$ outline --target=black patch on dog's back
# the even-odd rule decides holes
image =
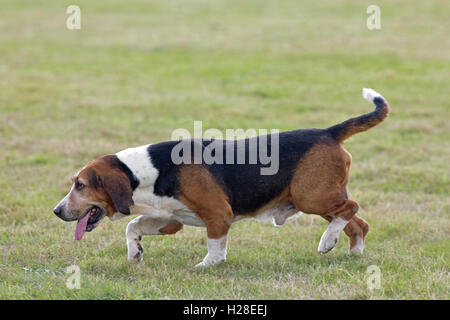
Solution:
[[[179,184],[177,174],[180,166],[173,163],[171,157],[171,153],[174,146],[180,142],[178,141],[168,141],[150,145],[148,148],[148,152],[153,165],[157,169],[159,173],[154,185],[154,194],[160,196],[176,197],[179,192]]]
[[[313,146],[318,143],[337,143],[322,129],[307,129],[284,132],[277,134],[279,139],[279,169],[274,175],[261,175],[261,169],[270,167],[270,164],[262,164],[258,155],[256,164],[249,164],[250,152],[250,147],[255,141],[259,151],[259,144],[261,136],[240,140],[190,140],[192,153],[195,144],[202,143],[202,153],[214,141],[221,146],[223,154],[223,164],[203,164],[213,176],[229,198],[234,214],[242,214],[254,212],[281,194],[290,183],[298,163],[305,153]],[[179,193],[179,182],[177,176],[180,166],[185,164],[177,165],[172,162],[171,155],[173,147],[181,141],[169,141],[148,146],[148,150],[153,166],[160,172],[154,186],[154,193],[159,196],[177,197]],[[237,164],[237,152],[238,144],[245,145],[245,159],[244,164]],[[267,156],[272,158],[276,155],[270,155],[271,146],[274,141],[273,135],[267,135]],[[232,147],[234,155],[233,164],[226,164],[227,149]]]
[[[262,207],[281,194],[290,183],[298,163],[304,154],[314,145],[323,138],[323,130],[310,129],[308,130],[298,130],[279,133],[279,167],[277,172],[273,175],[261,175],[261,168],[270,167],[270,164],[264,165],[260,163],[259,158],[256,164],[249,164],[249,145],[251,145],[251,140],[256,139],[258,144],[261,136],[245,139],[245,150],[246,158],[245,164],[236,164],[236,151],[235,154],[235,164],[219,164],[205,165],[213,175],[229,197],[234,214],[242,214],[254,212]],[[274,155],[270,155],[272,139],[267,139],[267,153],[272,159]],[[225,144],[233,143],[235,151],[237,146],[237,141],[225,141]],[[224,152],[226,155],[226,147]]]

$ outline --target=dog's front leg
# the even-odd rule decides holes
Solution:
[[[195,267],[206,267],[211,266],[217,264],[226,260],[227,248],[227,234],[217,239],[209,238],[207,240],[208,253],[205,257],[202,262],[198,263]]]
[[[137,260],[138,261],[142,260],[143,250],[140,241],[143,235],[160,235],[173,234],[180,230],[183,226],[182,224],[174,220],[160,218],[156,218],[149,216],[139,216],[128,223],[126,230],[126,234],[128,253],[128,261],[132,262]]]
[[[203,220],[205,223],[207,231],[207,241],[208,253],[202,261],[194,267],[206,267],[211,266],[217,264],[226,260],[227,250],[227,239],[229,230],[231,226],[232,220],[230,211],[224,210],[220,210],[209,216],[203,215]]]

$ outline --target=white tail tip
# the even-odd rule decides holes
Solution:
[[[368,88],[363,88],[362,91],[363,98],[373,103],[375,98],[379,97],[385,100],[380,93],[377,92],[372,89]]]

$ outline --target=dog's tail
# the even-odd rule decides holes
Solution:
[[[388,115],[390,111],[390,108],[388,103],[382,95],[371,89],[363,88],[362,94],[364,98],[375,105],[375,110],[369,113],[353,118],[351,118],[341,123],[328,128],[327,131],[340,143],[355,134],[361,132],[366,131],[382,122]]]

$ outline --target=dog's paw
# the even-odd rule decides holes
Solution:
[[[208,262],[203,261],[199,263],[194,266],[194,268],[202,268],[210,266],[210,264],[206,263]]]
[[[225,261],[225,259],[215,259],[217,260],[209,259],[205,258],[204,260],[196,265],[195,266],[194,268],[201,268],[208,267],[221,263]]]
[[[338,240],[340,234],[348,223],[349,222],[338,217],[333,219],[321,237],[318,249],[318,253],[324,254],[332,250],[335,246]]]
[[[272,219],[273,224],[275,227],[279,227],[284,225],[287,219],[287,216],[283,215],[278,215],[274,217]]]
[[[325,254],[332,250],[335,246],[338,240],[338,237],[332,237],[330,236],[325,238],[325,240],[323,235],[322,237],[319,244],[318,251],[321,254]]]
[[[351,248],[350,247],[350,252],[351,254],[355,254],[362,255],[363,254],[364,246],[364,241],[360,236],[356,236],[356,241],[355,245]]]
[[[138,262],[142,261],[143,255],[143,249],[139,242],[138,241],[134,241],[128,244],[128,261],[131,262]]]

